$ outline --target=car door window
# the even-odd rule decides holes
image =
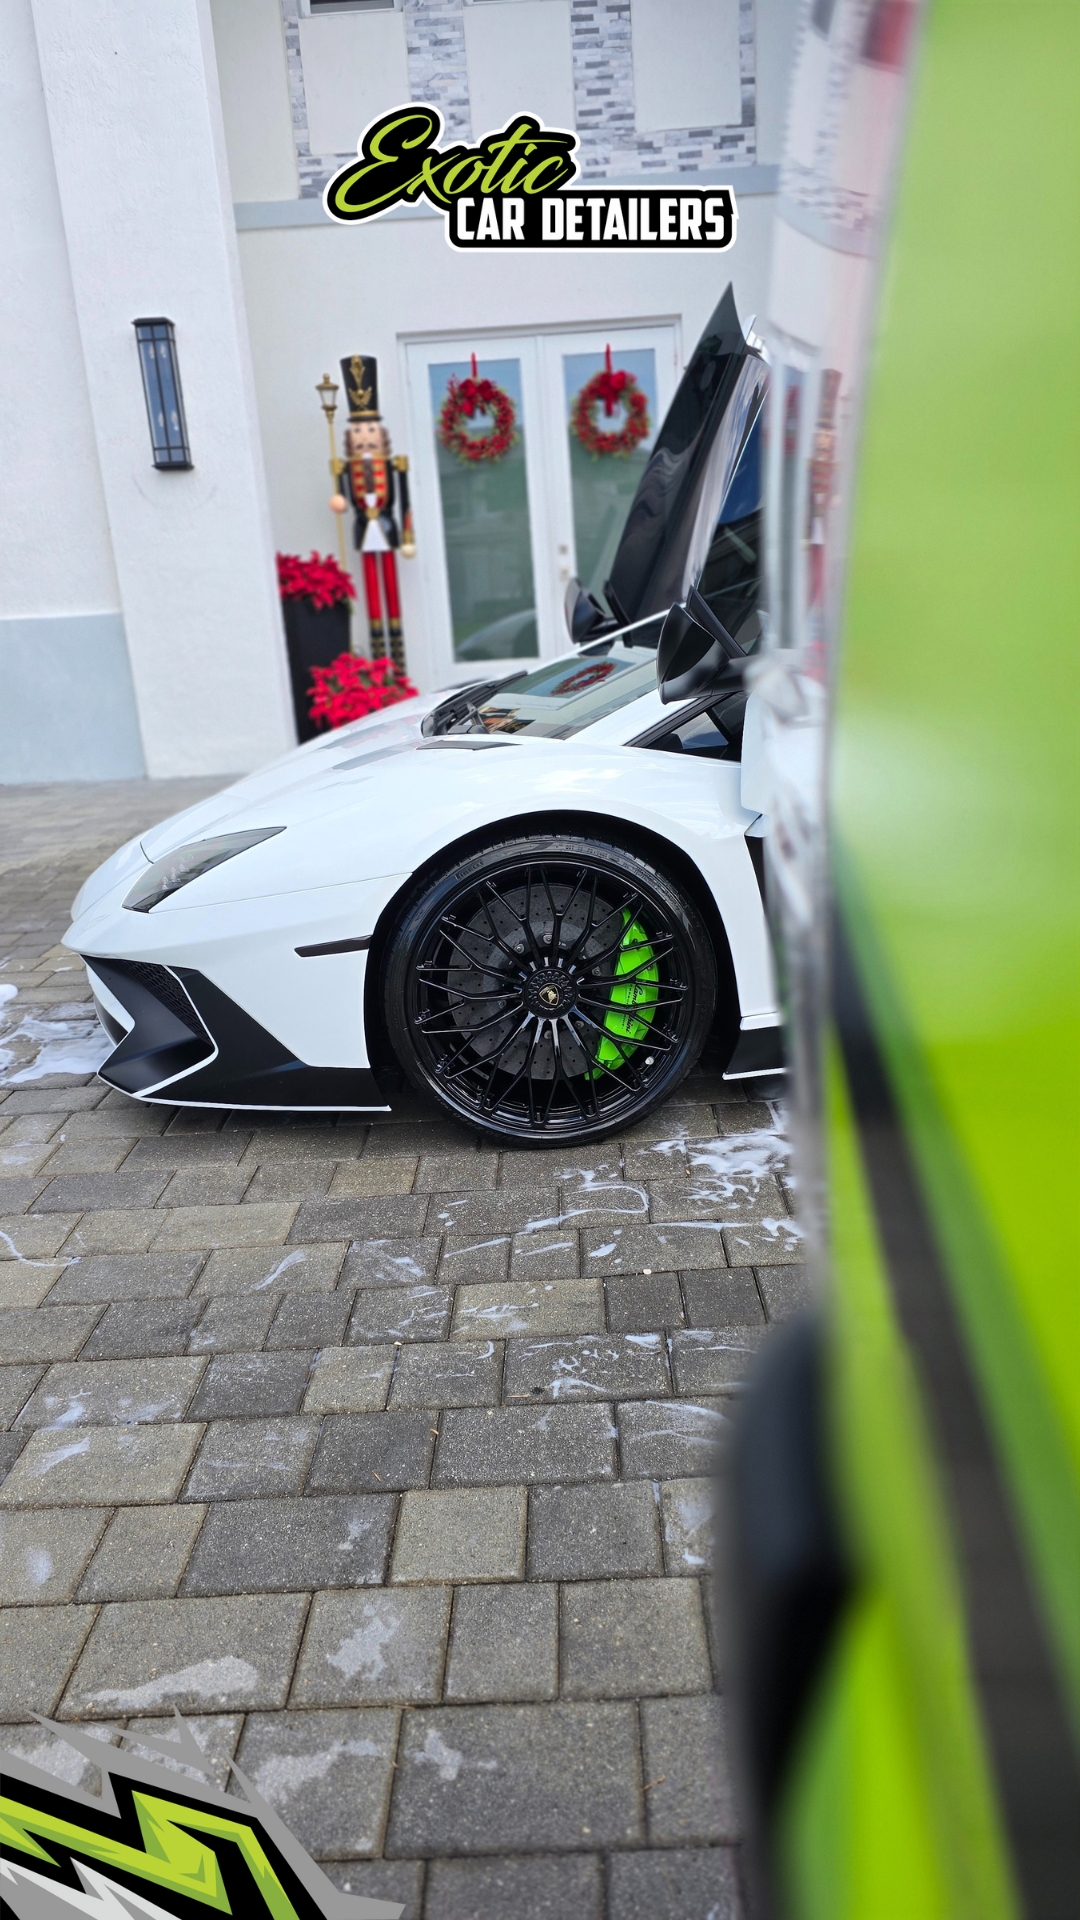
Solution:
[[[698,592],[745,652],[755,651],[761,636],[761,449],[762,415],[760,411],[747,439],[717,519],[697,584]]]
[[[679,753],[685,757],[739,762],[741,755],[743,727],[747,695],[745,690],[741,689],[674,725],[667,731],[641,743],[651,750]]]

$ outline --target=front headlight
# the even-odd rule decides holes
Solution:
[[[250,847],[284,831],[284,827],[275,826],[212,837],[180,847],[151,865],[124,899],[123,907],[145,913],[187,884]]]

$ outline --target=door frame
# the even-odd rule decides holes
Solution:
[[[441,360],[514,358],[520,361],[527,486],[539,647],[536,664],[568,650],[562,607],[566,583],[576,571],[570,465],[562,353],[601,351],[609,340],[615,351],[656,348],[657,414],[654,430],[660,426],[682,373],[680,316],[663,315],[649,318],[524,327],[456,329],[399,335],[399,358],[409,417],[414,508],[420,536],[416,561],[423,609],[418,631],[409,632],[409,650],[419,684],[432,689],[522,670],[529,662],[519,659],[478,663],[455,662],[435,436],[433,430],[428,367]]]

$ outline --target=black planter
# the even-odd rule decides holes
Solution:
[[[311,669],[315,666],[327,666],[350,647],[350,606],[347,599],[327,608],[316,608],[309,596],[287,599],[282,601],[294,709],[299,742],[303,742],[315,737],[320,731],[310,719],[308,712],[312,694]]]

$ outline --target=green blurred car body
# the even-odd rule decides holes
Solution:
[[[773,716],[781,788],[797,701],[813,682],[826,710],[819,774],[792,773],[770,822],[770,898],[787,967],[796,1072],[796,1132],[811,1241],[825,1289],[824,1411],[828,1480],[852,1575],[765,1820],[775,1906],[798,1920],[991,1920],[1080,1913],[1080,1304],[1077,1214],[1080,961],[1077,835],[1080,776],[1080,404],[1080,7],[1029,0],[933,0],[928,8],[843,5],[806,9],[784,185],[791,199],[810,178],[807,126],[837,110],[819,75],[842,33],[862,35],[848,66],[850,115],[876,173],[877,221],[836,231],[846,203],[805,196],[778,243],[768,338],[774,361],[772,600],[778,643],[759,689]],[[858,335],[827,392],[825,338],[839,339],[847,285]]]

